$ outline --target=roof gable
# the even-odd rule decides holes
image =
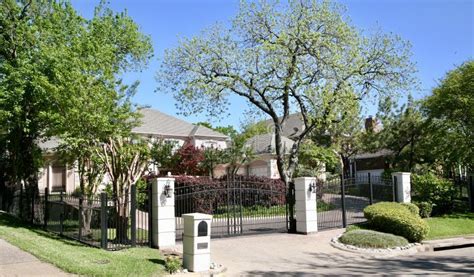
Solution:
[[[209,137],[227,139],[227,136],[203,126],[198,126],[154,109],[143,109],[139,112],[144,116],[140,119],[142,124],[132,129],[132,133],[142,134],[146,134],[162,136],[191,137],[195,136],[202,137]]]

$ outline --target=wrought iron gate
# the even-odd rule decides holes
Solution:
[[[370,204],[382,201],[395,201],[396,192],[394,182],[391,178],[385,178],[382,176],[374,176],[368,175],[360,175],[352,177],[333,176],[323,181],[319,180],[317,183],[317,207],[318,229],[321,230],[335,228],[342,228],[348,225],[366,221],[363,214],[363,209]]]
[[[256,181],[250,181],[240,178],[225,180],[211,180],[201,183],[175,187],[175,201],[176,233],[177,239],[182,239],[183,225],[182,214],[200,212],[213,215],[211,226],[211,237],[217,237],[232,236],[248,234],[253,234],[269,232],[287,232],[289,224],[289,210],[287,198],[287,190],[283,182],[276,181],[272,183]]]

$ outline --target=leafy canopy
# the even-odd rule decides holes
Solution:
[[[157,76],[160,88],[173,93],[183,114],[204,113],[213,116],[227,114],[230,94],[245,98],[249,104],[271,118],[274,128],[278,169],[283,180],[288,181],[295,170],[300,143],[317,125],[333,125],[338,114],[332,111],[337,107],[343,107],[368,96],[386,95],[402,91],[412,85],[413,66],[409,60],[410,53],[409,44],[396,36],[379,32],[367,34],[351,25],[341,6],[327,1],[307,0],[282,3],[275,1],[242,2],[239,12],[233,20],[230,30],[218,25],[206,30],[196,37],[183,39],[177,47],[166,51],[162,67]],[[282,128],[291,112],[300,112],[305,128],[298,137],[288,159],[285,159],[281,138]]]

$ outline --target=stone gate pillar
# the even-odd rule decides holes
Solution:
[[[163,248],[175,246],[176,233],[175,220],[175,207],[174,184],[174,178],[157,178],[152,180],[152,233],[152,247]]]
[[[295,198],[296,230],[298,233],[307,234],[314,233],[318,231],[317,217],[316,188],[316,178],[312,177],[300,177],[294,179],[295,187]]]
[[[411,173],[407,172],[396,172],[392,173],[392,179],[395,190],[394,188],[395,198],[396,202],[405,203],[410,203],[411,201],[411,183],[410,179]]]

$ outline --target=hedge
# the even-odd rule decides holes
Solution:
[[[422,220],[420,216],[413,213],[405,206],[399,203],[391,202],[381,202],[364,208],[364,216],[366,217],[371,228],[375,230],[405,237],[409,242],[420,242],[425,238],[429,230],[429,227],[426,222]]]
[[[420,215],[420,211],[418,206],[412,203],[400,203],[409,210],[412,214],[416,216]]]

